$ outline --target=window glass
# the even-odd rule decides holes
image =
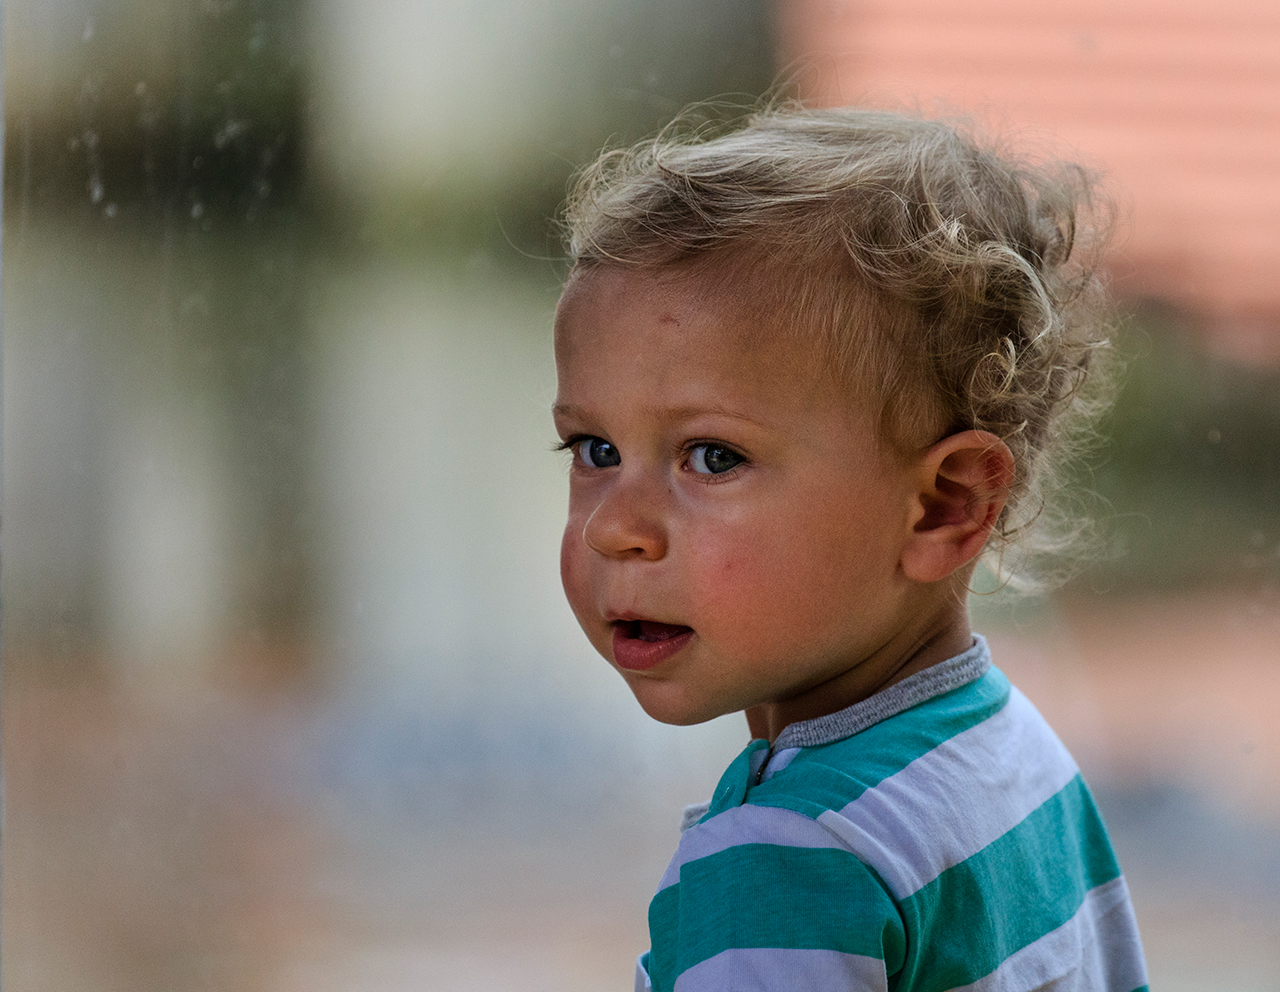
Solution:
[[[1156,92],[1153,115],[1116,126],[1148,147],[1159,120],[1217,119],[1205,60],[1227,51],[1238,75],[1274,64],[1275,24],[1198,46],[1150,12],[1108,29],[979,12],[974,24],[922,5],[748,0],[9,0],[4,6],[3,731],[5,790],[2,982],[6,989],[504,990],[625,988],[647,939],[645,908],[674,845],[681,806],[705,798],[747,734],[738,715],[683,729],[651,722],[581,636],[560,590],[556,559],[566,493],[565,460],[551,452],[551,320],[565,266],[555,218],[572,171],[599,150],[654,132],[691,100],[752,101],[783,72],[815,98],[924,106],[959,78],[944,106],[978,110],[1034,147],[1054,120],[1018,118],[1041,92],[1016,72],[1065,59],[1047,102],[1086,121],[1101,78],[1107,107]],[[977,596],[972,613],[1005,669],[1052,721],[1091,779],[1129,874],[1157,987],[1271,989],[1280,970],[1280,718],[1280,323],[1264,289],[1275,247],[1258,234],[1270,209],[1268,81],[1233,103],[1259,145],[1208,135],[1119,183],[1117,401],[1073,487],[1098,539],[1075,578],[1044,596]],[[1148,186],[1192,212],[1128,243]],[[1142,36],[1160,50],[1102,73],[1112,42]],[[1144,263],[1136,247],[1187,243],[1209,261]],[[1238,282],[1257,304],[1233,311],[1221,302]],[[1185,79],[1166,67],[1194,49]],[[985,79],[1010,89],[984,105]],[[1198,231],[1208,216],[1239,225]]]
[[[16,0],[5,5],[4,725],[7,784],[2,976],[6,989],[584,989],[626,984],[645,934],[644,909],[681,804],[703,793],[742,734],[734,720],[687,735],[650,724],[593,656],[564,604],[555,564],[566,487],[563,460],[552,452],[550,321],[564,267],[553,219],[571,171],[604,144],[647,134],[690,99],[761,92],[773,75],[771,27],[764,3],[331,0]]]

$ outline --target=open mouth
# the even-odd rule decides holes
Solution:
[[[613,649],[615,663],[621,668],[632,670],[643,670],[651,668],[678,652],[686,645],[693,634],[692,627],[647,620],[619,620],[614,623]]]
[[[626,638],[638,640],[651,643],[664,641],[691,631],[689,626],[669,624],[647,620],[617,621],[616,626],[623,631]]]

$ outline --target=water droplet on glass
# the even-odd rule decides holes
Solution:
[[[1206,437],[1209,443],[1212,444],[1218,444],[1221,440],[1221,433],[1218,429],[1215,428],[1208,430]]]
[[[117,216],[118,211],[117,204],[113,202],[109,202],[104,208],[105,215],[109,218],[113,218]]]
[[[192,219],[200,219],[204,213],[204,207],[202,203],[195,203],[191,209],[191,215]]]
[[[95,175],[90,177],[88,185],[91,201],[95,205],[101,202],[105,194],[104,186],[99,176]]]
[[[214,138],[215,147],[220,151],[236,138],[245,132],[248,128],[248,121],[232,119],[227,122]]]
[[[87,43],[92,40],[96,32],[96,26],[93,18],[86,19],[82,35],[82,42]]]
[[[267,45],[267,24],[263,21],[257,21],[254,26],[254,33],[249,42],[249,51],[251,55],[256,55]]]

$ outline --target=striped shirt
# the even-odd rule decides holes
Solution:
[[[1074,761],[1034,707],[991,663],[986,642],[979,636],[971,649],[840,712],[787,727],[774,744],[754,740],[725,772],[710,803],[686,811],[686,830],[649,910],[651,950],[638,961],[636,992],[793,992],[855,990],[1014,992],[1133,992],[1147,987],[1146,970],[1129,894],[1096,807]]]

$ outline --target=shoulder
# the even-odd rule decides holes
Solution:
[[[963,987],[987,975],[1030,968],[1037,974],[1062,974],[1081,967],[1086,946],[1102,950],[1090,987],[1127,990],[1141,984],[1143,968],[1126,889],[1100,819],[1074,761],[1030,702],[994,668],[970,684],[924,701],[847,737],[821,744],[768,751],[756,741],[727,772],[708,811],[685,834],[651,909],[653,990],[680,988],[887,988],[888,976],[903,990],[942,973]],[[761,984],[736,980],[775,974],[779,981]]]

